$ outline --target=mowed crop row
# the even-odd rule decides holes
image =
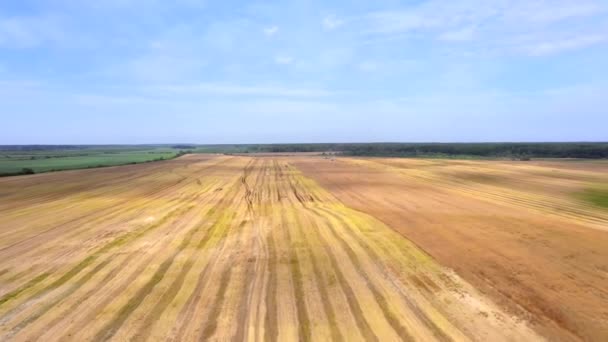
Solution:
[[[188,156],[156,164],[0,179],[0,340],[234,340],[238,341],[333,340],[525,340],[540,339],[525,323],[507,314],[463,280],[375,218],[349,208],[311,180],[303,176],[287,159],[210,156]]]
[[[404,159],[392,158],[340,158],[333,161],[321,158],[293,159],[296,166],[347,205],[381,220],[426,251],[443,265],[449,266],[478,289],[489,295],[506,310],[531,321],[536,331],[553,340],[574,340],[605,341],[608,337],[608,211],[584,200],[580,195],[588,189],[608,184],[608,163],[604,161],[542,161],[526,162]]]

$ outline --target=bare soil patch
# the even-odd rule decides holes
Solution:
[[[582,161],[552,161],[519,162],[341,158],[334,161],[311,158],[292,160],[296,166],[347,205],[381,220],[488,295],[509,311],[532,322],[536,330],[550,339],[602,341],[608,340],[608,216],[606,212],[580,199],[577,194],[595,182],[607,180],[606,163]],[[415,281],[424,287],[422,281]]]

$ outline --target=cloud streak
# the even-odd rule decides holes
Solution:
[[[505,54],[521,52],[537,56],[558,53],[569,50],[586,47],[603,42],[598,36],[607,34],[608,28],[603,20],[608,10],[608,4],[599,1],[587,0],[578,1],[566,0],[547,1],[543,0],[515,0],[511,1],[495,0],[483,1],[465,0],[461,1],[431,0],[406,8],[371,12],[364,15],[351,18],[349,24],[370,42],[404,41],[427,38],[450,43],[475,43],[475,46],[464,45],[464,49],[481,48]],[[528,39],[528,46],[512,49],[520,35],[527,35],[536,39]],[[571,27],[579,33],[577,37],[563,38],[563,32],[566,27]]]
[[[51,16],[34,16],[22,17],[10,17],[4,18],[0,17],[0,47],[21,49],[26,48],[34,48],[47,43],[55,44],[65,42],[66,38],[66,34],[61,26],[59,18]]]
[[[332,30],[336,29],[340,27],[344,24],[344,21],[334,16],[327,16],[323,19],[322,23],[323,27],[327,30]]]
[[[541,43],[531,46],[527,48],[530,55],[535,56],[540,56],[549,55],[566,51],[578,49],[594,45],[605,42],[608,38],[606,36],[598,35],[586,35],[584,36],[578,36],[570,38],[554,41],[541,42]]]
[[[336,92],[320,89],[279,86],[265,85],[240,85],[220,83],[196,83],[192,84],[170,84],[150,86],[143,87],[144,90],[154,93],[170,93],[184,95],[204,95],[227,96],[250,96],[273,97],[328,97],[336,94]]]
[[[272,26],[263,29],[263,32],[266,36],[271,37],[275,35],[279,32],[279,27],[277,26]]]
[[[340,136],[346,140],[366,140],[372,127],[381,140],[480,140],[486,132],[501,132],[503,138],[526,136],[512,122],[534,122],[539,133],[546,132],[541,123],[550,121],[554,130],[576,126],[579,133],[561,136],[578,140],[605,135],[607,100],[600,94],[608,92],[608,3],[602,0],[428,0],[404,2],[387,1],[326,3],[321,1],[241,2],[232,3],[204,1],[114,0],[99,2],[21,0],[4,3],[0,16],[0,102],[9,120],[2,123],[15,140],[31,131],[31,138],[70,135],[57,122],[72,122],[74,130],[91,131],[91,116],[108,122],[104,129],[111,132],[113,119],[124,123],[124,133],[138,133],[144,121],[150,137],[170,129],[189,137],[213,133],[216,139],[228,142],[240,132],[255,131],[266,141],[292,139],[307,142],[311,136],[328,141]],[[547,131],[546,138],[558,136]],[[562,96],[552,94],[558,88]]]
[[[292,57],[288,56],[277,56],[276,58],[275,56],[275,61],[277,64],[286,65],[293,64],[291,63],[295,60]]]

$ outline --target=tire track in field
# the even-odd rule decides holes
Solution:
[[[295,246],[289,229],[289,224],[287,224],[287,228],[284,229],[286,239],[285,240],[286,245],[289,246],[289,266],[291,273],[294,292],[294,298],[295,300],[298,323],[299,340],[306,342],[311,340],[310,321],[306,307],[305,298],[305,293],[303,287],[302,270],[301,272],[297,251],[297,246]],[[282,218],[282,222],[287,222],[287,221],[283,210],[281,214]]]
[[[109,283],[118,273],[123,270],[132,259],[138,252],[133,252],[128,255],[124,257],[124,259],[118,266],[113,269],[106,275],[103,278],[99,283],[104,285]],[[77,301],[64,311],[70,313],[75,312],[79,306],[84,303],[81,301]],[[100,288],[96,287],[86,292],[86,293],[81,296],[83,298],[89,298],[93,296]],[[47,333],[47,329],[39,332],[33,336],[28,337],[33,340],[43,340],[42,336]],[[61,321],[66,318],[63,316],[59,316],[51,322],[49,322],[48,326],[54,327],[58,325]],[[68,334],[67,331],[64,336]]]
[[[205,265],[199,275],[195,289],[194,289],[180,312],[176,321],[182,323],[181,326],[173,328],[178,331],[172,335],[176,336],[171,340],[181,341],[184,334],[188,327],[186,323],[192,322],[197,303],[199,302],[202,297],[203,291],[209,283],[208,274],[218,263],[221,255],[224,251],[226,241],[227,227],[221,228],[214,227],[214,232],[210,235],[221,234],[216,240],[219,242],[216,252],[209,256],[209,260]],[[234,217],[236,214],[232,214],[227,220]]]
[[[312,208],[312,210],[322,212],[326,215],[330,216],[337,220],[342,226],[344,231],[347,231],[349,236],[357,242],[362,250],[366,253],[369,259],[375,264],[377,269],[386,274],[385,267],[382,263],[382,259],[375,250],[375,247],[363,240],[363,239],[353,232],[352,223],[348,223],[344,217],[321,206],[316,208]],[[399,289],[398,285],[393,285],[396,287],[400,296],[407,306],[433,334],[438,341],[453,341],[450,337],[430,319],[426,313],[421,309],[408,297]],[[387,253],[386,247],[383,247],[380,243],[376,245]],[[386,279],[391,278],[385,274]],[[398,251],[401,249],[395,246]],[[320,212],[319,216],[324,216]]]
[[[379,340],[366,318],[360,305],[357,296],[344,275],[341,267],[329,243],[321,234],[317,233],[315,235],[329,258],[331,268],[336,276],[342,292],[346,298],[347,303],[356,322],[359,333],[363,336],[366,341],[379,341]],[[280,174],[280,178],[285,180],[285,182],[290,182],[291,177],[288,173],[287,177],[281,170]],[[305,208],[299,200],[293,203],[294,206],[298,206]],[[293,188],[290,184],[289,188]]]
[[[251,252],[254,263],[253,267],[249,266],[251,258],[246,259],[247,264],[243,284],[243,288],[240,296],[241,300],[238,307],[240,308],[237,321],[242,323],[237,325],[237,329],[232,341],[244,341],[250,325],[249,318],[249,312],[255,311],[256,328],[258,326],[259,318],[259,304],[257,308],[252,307],[252,301],[253,289],[262,288],[257,286],[259,281],[265,279],[266,268],[260,261],[264,260],[265,248],[265,241],[262,236],[263,234],[260,221],[264,219],[261,203],[263,192],[269,185],[266,181],[266,173],[268,165],[268,161],[264,160],[257,173],[253,187],[254,191],[251,195],[253,198],[251,211],[247,213],[246,217],[252,225],[252,233],[250,238],[253,240],[251,244],[253,249]]]
[[[81,323],[95,321],[98,312],[102,310],[118,297],[125,292],[130,285],[139,277],[143,274],[146,269],[156,256],[157,255],[151,252],[146,259],[139,263],[139,266],[132,272],[128,278],[124,280],[120,286],[116,288],[100,302],[96,303],[97,310],[91,312],[74,326],[84,325]],[[160,246],[159,250],[166,248],[173,240],[165,240]],[[74,328],[70,328],[63,336],[60,340],[63,340],[63,337],[71,335],[70,331],[74,331]],[[174,234],[179,227],[176,228],[168,232],[168,234]],[[104,287],[103,283],[97,291]],[[120,271],[117,267],[115,270]]]
[[[171,189],[175,186],[170,184],[169,186],[161,187],[159,191],[156,187],[154,191],[150,192],[150,194],[154,193],[154,197],[148,200],[143,205],[147,203],[152,203],[158,197],[163,195],[161,194]],[[105,215],[99,215],[99,217],[92,221],[89,221],[85,229],[79,229],[82,230],[90,229],[88,227],[93,225],[99,221],[108,220],[108,219]],[[110,215],[111,218],[117,217],[124,213],[124,212],[136,210],[130,207],[123,209],[119,209],[118,212],[114,212],[115,215]],[[191,201],[197,198],[193,195],[185,199],[182,199],[182,203]],[[223,162],[223,160],[218,163],[213,164],[208,166],[207,168],[217,165]],[[114,205],[106,210],[101,212],[103,214],[108,210],[114,209]],[[2,303],[0,299],[0,307]],[[174,192],[178,190],[174,189]]]
[[[87,176],[91,177],[93,170],[90,170],[88,174],[79,182],[66,185],[64,181],[66,175],[57,173],[45,175],[46,181],[59,184],[61,186],[53,188],[52,192],[45,190],[47,194],[41,194],[31,195],[25,198],[33,204],[34,208],[47,205],[47,210],[52,210],[56,207],[62,207],[61,203],[48,203],[59,200],[64,199],[66,193],[77,193],[85,191],[92,188],[91,181]],[[95,188],[106,187],[110,187],[115,184],[128,184],[134,180],[146,177],[154,173],[149,170],[142,170],[124,174],[105,174],[106,178],[102,179],[95,177]],[[1,207],[0,212],[4,211],[8,211],[12,209],[19,208],[19,202],[6,202],[13,204]],[[39,183],[30,184],[24,189],[35,188],[43,182],[37,182]],[[20,195],[15,197],[23,199],[19,192],[15,190],[14,194]],[[155,168],[161,170],[167,166],[162,166]],[[22,181],[22,179],[14,179],[15,183]],[[94,171],[101,171],[99,169]]]
[[[288,340],[310,341],[320,339],[338,341],[361,340],[372,341],[425,339],[446,341],[460,337],[440,308],[443,297],[432,301],[409,281],[406,268],[418,260],[415,251],[398,249],[408,245],[392,241],[380,223],[346,207],[289,164],[275,160],[237,157],[225,167],[213,166],[209,182],[197,184],[198,167],[169,170],[182,176],[181,183],[153,194],[154,198],[167,197],[157,203],[146,197],[151,210],[163,210],[156,222],[128,224],[129,231],[119,235],[94,234],[103,238],[91,249],[76,248],[79,241],[88,246],[96,241],[85,231],[96,228],[102,216],[84,215],[91,221],[86,228],[76,227],[81,233],[62,228],[61,236],[68,237],[65,248],[39,248],[31,255],[43,257],[48,251],[60,258],[40,265],[52,270],[41,275],[43,279],[20,284],[28,274],[26,269],[18,287],[0,297],[0,321],[0,339],[31,340],[233,340],[271,341]],[[166,173],[145,178],[145,190],[177,177]],[[138,209],[116,208],[120,210],[104,227],[137,214]],[[27,267],[14,267],[2,267],[16,273]],[[472,307],[461,312],[466,315],[477,315]],[[434,264],[420,266],[420,271],[431,270]],[[116,180],[119,189],[131,187]],[[31,266],[29,275],[42,268]],[[495,331],[480,325],[480,331],[491,331]],[[482,319],[473,317],[476,324]]]
[[[88,266],[105,253],[117,247],[124,245],[137,239],[169,220],[173,216],[181,214],[193,206],[189,206],[181,209],[175,209],[154,224],[140,228],[134,232],[128,232],[106,244],[95,252],[91,254],[70,269],[59,278],[35,293],[32,297],[40,296],[62,285],[77,275]],[[0,307],[10,301],[15,299],[21,294],[46,279],[46,277],[38,277],[24,286],[6,294],[0,298]],[[9,312],[4,315],[9,315]]]
[[[43,245],[38,245],[36,249],[32,249],[30,245],[29,248],[26,252],[39,250],[44,245],[52,244],[54,240],[61,239],[69,239],[81,232],[86,231],[90,231],[91,227],[95,227],[96,224],[104,220],[104,216],[103,213],[95,219],[91,220],[84,224],[82,228],[76,229],[67,237],[63,235],[57,235],[54,239],[49,236],[44,236],[47,234],[39,234],[35,236],[28,239],[27,243],[22,244],[23,248],[18,248],[17,249],[15,245],[9,254],[5,253],[3,257],[7,257],[9,258],[18,254],[21,258],[24,253],[23,249],[28,247],[28,245],[34,243],[33,239],[38,240],[44,240]],[[109,218],[107,216],[105,220],[112,220],[128,211],[134,209],[129,208],[122,210],[119,209],[117,213],[110,213]],[[67,231],[71,227],[72,226],[67,226],[62,229]],[[53,234],[57,234],[57,231],[53,231]],[[64,254],[68,252],[69,251],[64,251]],[[55,256],[60,257],[61,255]]]
[[[132,282],[143,273],[145,269],[154,258],[156,256],[153,254],[148,257],[148,259],[141,263],[138,269],[134,271],[129,279],[123,283],[123,286],[115,290],[112,294],[108,296],[104,302],[96,306],[101,308],[105,307],[113,300],[121,294],[129,285]],[[222,206],[222,204],[215,204],[210,210],[210,214],[217,216],[221,215],[221,212],[216,210],[217,208]],[[220,198],[220,202],[224,203],[228,195],[232,193],[231,191],[228,191]],[[213,202],[216,196],[211,196],[207,202]],[[94,320],[94,315],[84,320],[85,321],[90,321]],[[164,246],[166,247],[171,241],[167,241]],[[219,197],[219,192],[213,192],[212,195],[218,193]],[[235,186],[233,188],[239,184],[234,181]],[[218,224],[216,222],[214,225]]]
[[[137,292],[117,313],[114,319],[110,321],[95,335],[94,340],[99,341],[106,341],[113,337],[114,335],[126,320],[139,306],[143,299],[147,297],[157,283],[161,281],[164,275],[172,263],[176,255],[174,253],[171,258],[164,261],[160,266],[155,273],[144,286],[140,288]]]
[[[267,266],[268,272],[265,297],[264,301],[266,309],[264,323],[264,341],[276,342],[278,339],[278,304],[277,300],[278,278],[278,265],[277,249],[274,234],[275,228],[278,224],[275,219],[276,214],[271,210],[276,206],[281,206],[282,197],[279,186],[280,174],[280,167],[277,161],[273,159],[272,164],[273,176],[272,183],[276,185],[270,189],[269,198],[272,205],[270,214],[271,218],[270,225],[271,229],[266,235],[266,244],[268,247],[268,255]],[[272,195],[272,190],[276,191],[276,197]]]
[[[174,328],[174,340],[181,341],[188,327],[185,323],[191,322],[196,309],[196,305],[202,297],[203,291],[209,282],[208,275],[211,269],[217,265],[224,250],[226,242],[226,238],[229,228],[228,223],[236,217],[236,210],[230,213],[223,212],[219,223],[214,225],[208,239],[202,242],[201,249],[205,249],[210,240],[216,236],[215,241],[220,242],[213,254],[209,255],[209,259],[202,270],[199,274],[196,285],[182,309],[178,315],[176,321],[182,322],[181,326]],[[234,196],[217,207],[221,208],[232,204],[239,208],[244,197],[239,198],[238,202],[234,201],[240,191],[240,182],[233,186]]]
[[[121,202],[113,204],[107,208],[99,210],[91,209],[90,213],[65,221],[59,223],[42,231],[35,235],[22,240],[18,241],[11,245],[1,248],[0,252],[6,249],[11,249],[17,246],[38,238],[42,235],[50,233],[54,230],[63,228],[67,225],[72,224],[76,224],[80,222],[90,222],[89,215],[99,215],[98,220],[102,220],[106,215],[106,213],[114,213],[113,209],[120,208],[120,206],[129,202],[129,199]],[[150,189],[148,193],[141,194],[143,196],[147,196],[156,192],[159,192],[177,185],[177,183],[163,184],[161,183]],[[119,190],[110,188],[107,191],[100,194],[91,194],[91,197],[96,196],[103,196],[105,192],[114,196],[118,193],[120,193]],[[142,175],[138,178],[150,177],[152,175]],[[59,203],[57,206],[62,209],[64,203]],[[14,234],[22,233],[20,231],[15,231]],[[48,212],[51,208],[46,208]],[[2,236],[2,238],[6,238],[6,236]],[[32,209],[30,206],[28,209]]]
[[[264,332],[265,330],[264,340],[274,342],[278,340],[277,318],[278,314],[277,293],[278,284],[277,273],[277,259],[276,244],[271,230],[266,237],[269,252],[268,263],[268,276],[265,300],[266,305],[265,326]]]
[[[152,332],[151,328],[156,321],[158,321],[172,301],[177,295],[183,286],[185,279],[195,264],[194,256],[193,254],[182,267],[180,273],[176,276],[174,281],[160,299],[156,303],[154,307],[150,310],[150,314],[147,315],[141,327],[136,335],[135,335],[138,340],[147,340],[148,337]],[[208,240],[207,235],[202,238],[196,248],[200,249],[204,248],[205,242]],[[192,252],[196,254],[196,251]]]
[[[366,279],[366,283],[369,289],[372,293],[377,303],[381,309],[385,318],[401,339],[403,341],[414,341],[414,339],[407,328],[402,324],[397,315],[390,306],[387,299],[371,280],[369,276],[363,267],[361,261],[357,255],[352,249],[335,231],[333,227],[329,225],[330,229],[326,230],[338,241],[342,248],[344,250],[355,267],[355,269],[363,279]]]
[[[313,247],[310,241],[310,237],[305,233],[311,229],[303,229],[302,223],[304,219],[307,227],[315,227],[316,223],[306,215],[301,215],[301,211],[294,213],[294,227],[298,229],[295,234],[301,237],[303,242],[303,246],[302,250],[305,250],[307,255],[311,262],[312,270],[314,275],[314,279],[306,279],[314,282],[315,286],[321,297],[321,303],[325,317],[328,319],[330,334],[333,341],[343,341],[343,337],[337,327],[337,322],[336,318],[327,289],[323,284],[322,273],[320,269],[317,257],[313,251]],[[283,183],[287,183],[292,191],[292,195],[296,197],[296,201],[291,201],[290,207],[299,208],[303,208],[301,201],[305,198],[312,197],[304,191],[303,195],[298,195],[296,187],[288,181]],[[283,208],[282,211],[286,211],[290,208]],[[279,187],[280,183],[275,185]]]
[[[232,275],[232,268],[226,268],[221,275],[219,284],[219,288],[215,295],[216,301],[212,304],[211,309],[209,316],[211,318],[204,327],[202,333],[201,338],[198,340],[203,341],[208,340],[215,333],[217,326],[217,318],[221,312],[222,306],[225,299],[225,294]]]
[[[18,324],[17,326],[10,330],[8,334],[5,334],[3,338],[9,340],[15,335],[25,328],[31,323],[39,318],[53,308],[60,302],[72,294],[88,281],[98,272],[104,267],[109,264],[111,260],[105,260],[88,272],[81,278],[78,280],[59,296],[55,298],[49,302],[45,303],[44,307]]]
[[[124,206],[132,200],[128,199],[121,202],[115,203],[104,209],[94,211],[89,215],[81,216],[60,223],[24,240],[21,240],[11,245],[0,248],[0,252],[11,248],[13,254],[8,254],[7,258],[20,252],[14,248],[20,245],[25,246],[35,240],[40,240],[47,244],[59,238],[66,238],[63,236],[58,236],[54,239],[50,240],[45,236],[57,230],[66,229],[75,224],[82,222],[86,222],[85,227],[77,230],[77,232],[88,230],[88,226],[93,226],[99,222],[108,220],[121,215],[126,212],[137,210],[131,206]],[[171,190],[176,191],[182,181],[165,184],[162,183],[150,189],[139,196],[143,198],[150,198],[146,202],[142,203],[140,207],[153,202],[164,193]],[[223,159],[209,165],[205,164],[201,171],[217,166],[231,159]],[[144,174],[135,178],[141,178],[155,176],[161,176],[153,174]],[[116,196],[117,190],[111,188],[106,192]],[[120,182],[127,184],[125,187],[128,191],[131,187],[128,182]],[[95,215],[95,219],[91,220],[90,215]]]
[[[202,332],[199,337],[199,341],[206,341],[216,333],[218,322],[218,318],[220,317],[226,297],[226,293],[231,279],[236,267],[232,265],[222,265],[223,269],[220,278],[218,288],[214,297],[215,299],[211,304],[211,308],[206,321],[202,328]],[[239,250],[241,242],[239,238],[236,238],[232,250]],[[227,239],[227,237],[223,237],[223,239]]]
[[[352,314],[353,314],[355,320],[359,331],[366,341],[380,341],[378,337],[375,335],[374,331],[366,319],[355,293],[348,281],[342,272],[341,267],[328,242],[319,234],[317,234],[320,242],[329,258],[332,270],[336,276],[341,289],[347,300],[348,305]]]
[[[390,325],[401,338],[402,341],[413,341],[414,339],[407,328],[402,324],[397,315],[390,306],[386,298],[371,280],[371,278],[364,269],[361,261],[359,257],[342,237],[336,232],[332,224],[328,224],[329,229],[325,230],[331,233],[335,240],[338,241],[342,248],[346,253],[353,264],[357,272],[364,279],[366,279],[367,286],[372,293],[377,303],[381,309],[385,318]],[[294,177],[292,173],[288,178],[293,187],[297,186],[293,182]],[[302,204],[304,208],[309,209],[306,205]],[[328,244],[327,239],[324,243]]]
[[[305,243],[311,262],[312,269],[316,279],[315,280],[316,287],[321,297],[321,303],[326,317],[327,317],[330,328],[331,337],[332,341],[345,341],[339,330],[335,312],[332,306],[330,297],[328,292],[328,288],[323,279],[322,273],[317,257],[313,251],[313,247],[310,242],[311,237],[306,234],[306,231],[319,231],[319,228],[314,220],[304,215],[306,219],[307,227],[312,227],[309,229],[302,229],[302,225],[298,224],[299,229]]]
[[[132,210],[128,205],[124,209],[120,209],[123,205],[129,203],[130,199],[120,202],[111,204],[110,207],[99,210],[95,210],[90,214],[78,217],[71,220],[62,222],[30,238],[34,238],[40,235],[56,229],[61,228],[68,224],[75,224],[82,221],[88,224],[92,223],[88,216],[92,215],[96,215],[98,221],[103,220],[109,215],[111,216],[117,212]],[[151,185],[145,188],[145,192],[137,194],[138,197],[145,198],[150,198],[153,200],[161,195],[162,193],[177,187],[183,181],[171,182],[164,181],[156,184],[153,180],[162,176],[165,172],[154,174],[141,174],[133,179],[142,178],[154,178],[146,182]],[[90,198],[102,196],[107,193],[112,197],[118,196],[121,192],[129,192],[133,189],[131,183],[126,180],[117,177],[118,184],[126,184],[118,188],[109,186],[108,190],[99,194],[97,193],[89,195]],[[231,159],[221,159],[214,163],[205,163],[201,169],[202,171],[224,163]],[[104,185],[97,185],[99,187]]]
[[[139,306],[147,296],[151,293],[153,289],[164,277],[176,258],[187,246],[194,235],[198,232],[199,226],[195,225],[191,230],[187,232],[181,243],[175,251],[167,258],[163,262],[152,277],[148,281],[118,312],[113,320],[107,323],[95,336],[94,340],[108,340],[117,332],[127,319]],[[157,304],[157,311],[152,310],[150,319],[146,319],[145,323],[151,323],[157,320],[177,293],[182,284],[187,273],[192,266],[193,260],[188,260],[189,267],[183,267],[181,272],[171,286],[169,291],[163,296]],[[221,207],[224,201],[221,201],[216,205],[207,212],[213,214],[218,212],[216,209]],[[210,238],[211,234],[207,234],[199,241],[199,246],[205,244]],[[238,193],[238,186],[235,194]]]
[[[66,249],[65,251],[61,251],[61,254],[59,254],[53,255],[54,259],[59,259],[65,256],[67,256],[75,252],[71,249]],[[90,230],[89,224],[84,229],[76,230],[76,233],[70,235],[66,237],[64,235],[64,239],[70,240],[75,238],[75,235],[78,235],[79,231],[83,231]],[[195,199],[195,196],[191,196],[182,200],[182,203],[186,203],[191,201]],[[13,280],[19,279],[21,275],[15,275],[14,279]],[[80,248],[80,246],[75,246],[76,250]],[[169,207],[169,209],[176,206],[177,205],[172,205],[174,206]],[[135,213],[134,216],[139,215],[139,213]],[[59,236],[58,239],[61,239],[61,236]],[[56,269],[51,270],[56,272]],[[86,241],[82,241],[85,243],[86,245]],[[90,225],[90,226],[94,226],[95,225]],[[41,249],[41,247],[38,248]],[[119,217],[121,216],[116,216]],[[28,272],[23,272],[26,273]]]
[[[181,289],[186,277],[194,265],[197,257],[197,251],[204,250],[206,246],[213,234],[213,229],[209,229],[196,245],[195,249],[186,262],[181,268],[181,270],[169,288],[158,301],[154,307],[150,311],[151,313],[147,316],[138,333],[135,335],[138,340],[147,340],[152,330],[150,327],[157,321],[158,321],[169,305]],[[225,204],[221,202],[209,210],[207,214],[212,213],[216,214],[216,218],[210,218],[210,221],[217,225],[216,223],[221,221],[222,216],[222,212],[217,210]],[[183,241],[189,242],[190,236]],[[226,202],[228,203],[232,202],[234,198]],[[180,250],[186,247],[180,247]]]
[[[416,315],[427,329],[432,332],[435,338],[440,341],[450,341],[453,339],[445,333],[417,304],[413,302],[411,298],[405,294],[399,284],[396,284],[392,277],[388,274],[380,256],[375,250],[379,249],[383,250],[387,255],[392,255],[387,247],[380,243],[372,244],[373,237],[361,236],[365,235],[362,230],[353,229],[358,225],[346,217],[349,217],[336,210],[331,210],[323,205],[312,207],[309,208],[327,221],[327,217],[333,217],[341,226],[346,235],[340,234],[340,236],[348,236],[355,241],[362,251],[366,254],[368,258],[384,276],[384,277],[390,281],[395,289],[410,311]],[[389,242],[395,246],[395,251],[399,251],[406,259],[411,259],[412,256],[405,254],[393,239]],[[345,206],[343,210],[349,210]],[[330,221],[328,225],[333,225]],[[355,233],[358,230],[359,234]]]
[[[130,276],[123,284],[123,285],[112,293],[114,294],[105,299],[102,303],[98,303],[97,307],[101,309],[107,305],[111,301],[125,290],[125,288],[139,276],[140,276],[145,269],[148,265],[154,258],[156,254],[151,254],[149,257],[139,264],[139,267]],[[111,277],[106,280],[109,281],[113,279],[115,275],[125,267],[130,262],[138,259],[129,259],[129,258],[124,261],[122,265],[115,269],[110,273]],[[99,290],[105,286],[107,282],[103,281],[101,285],[91,291],[95,292]],[[86,320],[90,321],[93,320],[95,313],[91,313],[86,317],[90,317]],[[171,240],[166,240],[162,246],[166,246],[170,244]],[[140,251],[134,251],[129,255],[137,255]],[[173,230],[166,233],[169,234],[174,234]],[[210,197],[209,201],[213,200]],[[112,258],[112,255],[107,257]],[[179,228],[177,226],[174,230]],[[90,296],[84,296],[88,298]]]
[[[188,206],[181,210],[175,209],[151,226],[143,227],[139,231],[127,233],[115,239],[111,242],[102,247],[71,269],[61,277],[47,286],[35,293],[32,298],[38,297],[60,286],[79,274],[85,268],[96,260],[100,256],[114,247],[117,247],[133,241],[144,234],[161,225],[170,218],[175,215],[179,216],[193,206]],[[24,286],[3,296],[1,304],[3,304],[14,299],[26,291],[33,287],[47,278],[51,274],[43,274],[29,282]],[[27,325],[36,318],[41,316],[47,309],[42,310],[44,311],[37,314],[18,325],[18,330]],[[61,298],[54,300],[54,303],[68,296],[70,292],[74,292],[81,283],[73,286],[69,292],[60,296]],[[12,310],[4,314],[3,321],[5,321],[17,311]],[[18,306],[15,310],[20,311]],[[88,274],[92,276],[93,272]]]
[[[51,291],[57,288],[66,283],[76,276],[84,269],[93,263],[97,258],[97,257],[104,256],[105,252],[103,253],[97,253],[100,255],[93,255],[96,257],[94,258],[90,256],[70,270],[70,271],[57,280],[30,297],[28,301],[32,298],[39,298]],[[10,318],[26,308],[23,304],[14,308],[2,317],[2,324],[10,319]],[[108,259],[112,257],[111,255],[107,255]],[[186,209],[190,209],[192,206],[185,208]],[[79,284],[78,287],[79,287],[83,284]],[[179,211],[177,209],[173,211]]]
[[[208,318],[206,322],[203,326],[201,335],[199,338],[200,341],[205,341],[214,335],[217,329],[218,319],[221,313],[225,300],[227,290],[234,271],[236,267],[232,265],[225,265],[221,275],[218,289],[215,296],[215,299],[211,305],[211,310],[207,316]],[[252,191],[248,184],[247,180],[252,171],[254,170],[257,160],[244,167],[243,175],[241,178],[241,183],[245,189],[245,193],[242,199],[245,201],[247,209],[244,215],[251,217],[253,210]],[[235,238],[234,246],[232,246],[232,250],[239,250],[241,243],[241,238]],[[243,230],[242,225],[238,229]],[[246,323],[241,321],[241,325]],[[227,239],[225,236],[221,239]],[[244,232],[238,232],[242,234]],[[259,178],[258,176],[256,183]]]
[[[111,250],[135,241],[164,224],[173,217],[179,217],[194,206],[191,204],[179,209],[179,203],[177,203],[172,211],[154,223],[149,225],[144,225],[137,230],[128,232],[116,238],[99,248],[70,269],[59,278],[54,281],[36,292],[29,298],[38,298],[68,282],[96,260],[104,255]],[[7,302],[15,299],[27,290],[42,282],[47,277],[36,277],[33,282],[29,282],[24,286],[17,289],[3,296],[0,302],[0,307]],[[13,316],[17,314],[25,308],[21,303],[7,312],[6,312],[0,320],[1,325]]]

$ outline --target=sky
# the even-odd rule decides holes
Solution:
[[[69,0],[0,0],[0,144],[217,143],[383,142],[579,141],[608,141],[608,0],[541,0],[311,1],[117,0],[93,1]]]

